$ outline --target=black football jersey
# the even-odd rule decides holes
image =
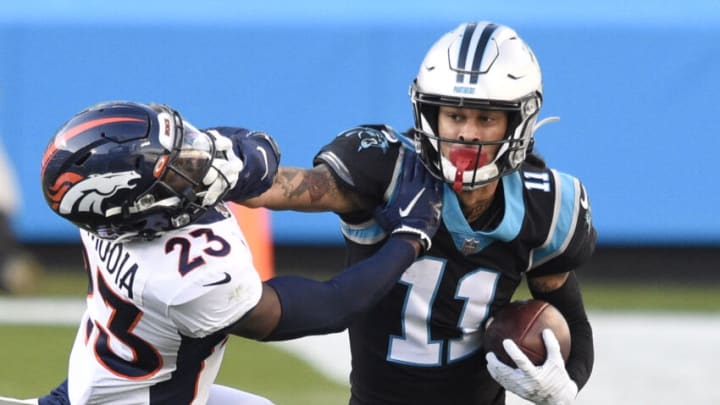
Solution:
[[[497,309],[510,301],[524,274],[531,276],[571,271],[590,257],[594,248],[595,232],[591,224],[590,207],[584,188],[578,179],[552,169],[534,167],[525,163],[520,170],[503,177],[492,206],[484,216],[473,223],[467,223],[455,193],[446,185],[443,204],[442,225],[433,239],[432,248],[407,269],[393,290],[349,329],[352,357],[352,404],[504,404],[504,390],[488,375],[482,344],[485,323]],[[402,160],[406,153],[415,153],[412,142],[387,126],[362,126],[343,132],[317,154],[315,164],[327,164],[341,186],[379,203],[393,198]],[[353,263],[372,255],[387,237],[368,211],[341,215],[341,227],[347,246],[349,263]]]

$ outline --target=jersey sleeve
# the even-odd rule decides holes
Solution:
[[[252,257],[242,236],[233,235],[237,230],[226,232],[219,228],[215,228],[217,232],[224,236],[232,247],[230,254],[213,258],[206,256],[204,265],[186,276],[187,280],[182,289],[175,291],[168,308],[169,315],[181,333],[191,337],[203,337],[225,328],[238,320],[258,304],[262,293],[262,282],[258,273],[252,263]],[[230,219],[223,224],[232,228],[234,219]]]
[[[595,249],[597,234],[592,222],[591,208],[587,192],[583,184],[575,177],[552,170],[556,199],[552,220],[546,240],[543,245],[533,251],[532,256],[533,264],[527,276],[532,277],[567,272],[574,270],[589,260]]]
[[[325,164],[330,168],[340,187],[359,194],[362,198],[367,198],[377,204],[383,201],[394,174],[399,151],[402,146],[397,133],[391,128],[387,126],[366,125],[351,128],[341,133],[330,143],[324,146],[315,157],[313,162],[315,166]]]
[[[225,328],[238,320],[248,312],[259,302],[262,289],[262,284],[258,275],[253,269],[254,276],[244,277],[241,281],[231,276],[231,281],[221,283],[228,277],[223,273],[218,273],[213,281],[197,286],[203,293],[194,297],[190,300],[177,305],[173,305],[169,309],[170,316],[182,334],[197,338],[204,337]],[[212,283],[218,283],[212,287]]]

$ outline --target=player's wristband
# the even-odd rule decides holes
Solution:
[[[426,252],[430,249],[432,245],[431,238],[424,232],[416,228],[411,227],[404,225],[402,225],[391,232],[392,235],[408,235],[418,239],[422,246],[424,251]]]

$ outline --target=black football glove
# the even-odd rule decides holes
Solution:
[[[259,195],[271,187],[278,168],[280,157],[280,151],[274,140],[267,133],[238,130],[228,136],[224,136],[218,129],[212,129],[207,132],[214,138],[216,151],[212,166],[204,180],[204,184],[208,186],[208,190],[204,197],[203,205],[208,206],[212,205],[220,199],[240,202]]]
[[[400,234],[408,235],[418,238],[426,252],[431,248],[431,240],[439,227],[442,203],[443,182],[433,177],[421,163],[414,152],[406,150],[404,154],[400,177],[394,195],[384,207],[379,207],[375,213],[375,219],[385,231],[395,235]]]

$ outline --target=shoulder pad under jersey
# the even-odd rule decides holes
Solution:
[[[328,165],[336,177],[347,186],[362,194],[382,195],[392,176],[401,143],[398,134],[390,127],[386,125],[364,125],[351,128],[340,133],[328,144],[323,147],[315,157],[313,163],[315,165],[324,164]]]

